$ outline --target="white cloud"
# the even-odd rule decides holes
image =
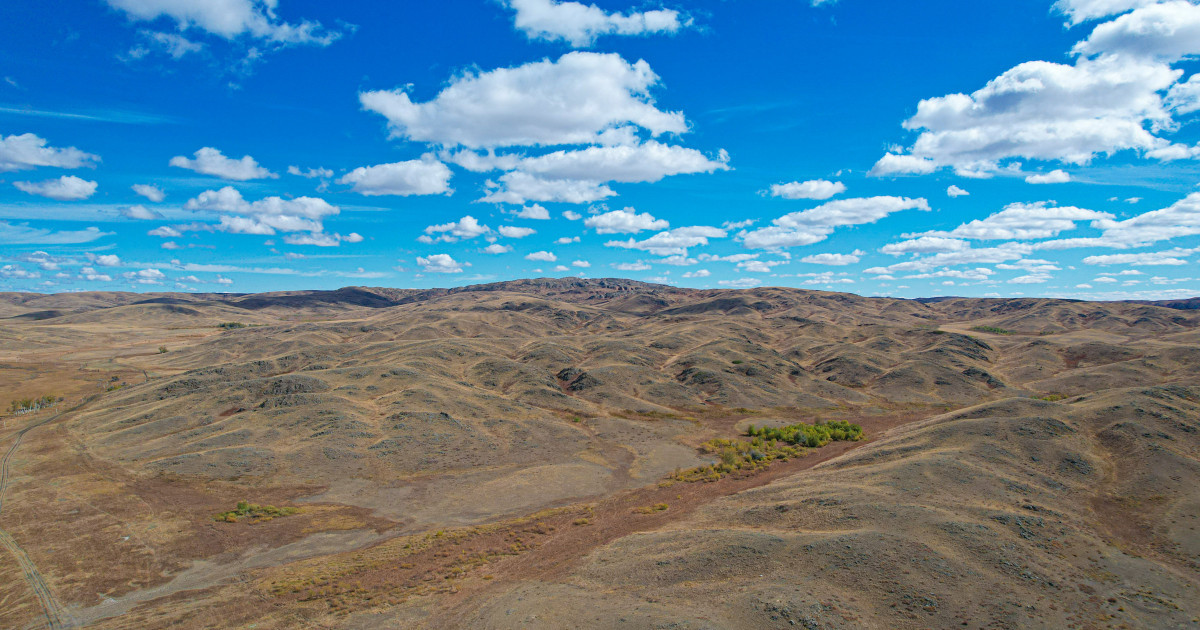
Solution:
[[[158,187],[154,185],[140,184],[134,184],[131,188],[136,194],[156,203],[162,202],[165,198],[165,193]]]
[[[970,244],[964,240],[940,237],[922,236],[922,237],[885,245],[880,249],[882,253],[893,255],[942,253],[966,250],[970,248]]]
[[[487,182],[489,192],[481,201],[495,203],[523,204],[532,201],[572,203],[578,204],[595,202],[617,194],[612,189],[598,182],[560,179],[556,180],[543,179],[520,171],[515,171],[501,175],[499,184],[491,181]]]
[[[825,240],[837,227],[873,223],[895,212],[913,209],[929,211],[930,207],[924,198],[914,199],[882,196],[878,197],[845,199],[829,202],[812,209],[788,214],[772,221],[773,225],[746,233],[742,240],[747,248],[772,249],[808,245]]]
[[[147,234],[151,236],[156,236],[164,238],[176,238],[182,236],[182,232],[175,228],[168,226],[161,226],[159,227],[148,231]]]
[[[1157,3],[1162,0],[1058,0],[1054,5],[1054,9],[1069,17],[1072,25],[1095,19],[1102,18],[1123,13],[1133,9]]]
[[[422,159],[357,168],[342,177],[338,183],[353,185],[352,191],[368,196],[394,195],[399,196],[448,194],[452,192],[448,185],[452,174],[450,168],[440,161]]]
[[[958,251],[947,251],[916,259],[890,265],[886,267],[875,267],[864,270],[864,273],[875,274],[888,274],[913,271],[926,272],[936,268],[967,264],[992,264],[1021,259],[1033,251],[1034,247],[1026,243],[1010,242],[993,247],[974,249],[969,248]]]
[[[121,266],[121,261],[118,255],[111,254],[99,255],[95,255],[90,253],[86,255],[90,261],[96,265],[106,267],[114,267]]]
[[[536,220],[549,220],[550,216],[548,210],[542,206],[537,204],[523,207],[513,213],[516,217],[525,219]]]
[[[1178,114],[1186,114],[1200,110],[1200,74],[1193,74],[1188,81],[1174,85],[1168,92],[1166,101],[1168,106]]]
[[[1200,7],[1187,0],[1174,0],[1147,5],[1095,27],[1089,37],[1075,46],[1072,52],[1085,56],[1107,54],[1142,57],[1170,61],[1176,61],[1200,53]]]
[[[59,178],[37,182],[20,181],[14,182],[14,186],[20,190],[27,193],[61,201],[67,201],[87,199],[94,194],[98,186],[97,182],[87,180],[74,176],[63,176]]]
[[[573,267],[582,268],[590,268],[592,264],[588,261],[584,260],[576,260],[571,263]]]
[[[652,266],[643,262],[639,261],[635,263],[617,263],[612,265],[613,268],[622,271],[641,271],[650,270]]]
[[[1129,150],[1162,161],[1195,157],[1200,148],[1171,142],[1162,134],[1179,128],[1170,109],[1188,101],[1186,87],[1170,96],[1182,72],[1169,64],[1200,52],[1200,8],[1188,1],[1138,2],[1127,0],[1060,1],[1057,8],[1078,21],[1134,10],[1095,28],[1072,52],[1078,57],[1073,65],[1034,60],[1015,66],[972,94],[954,94],[920,101],[916,114],[904,123],[904,128],[921,132],[913,145],[902,154],[889,153],[876,167],[875,174],[930,171],[949,166],[964,176],[989,176],[1003,169],[1000,162],[1019,158],[1084,165],[1096,157]]]
[[[937,163],[932,159],[910,155],[903,155],[887,153],[873,167],[869,172],[870,176],[905,175],[913,174],[918,175],[933,173],[938,167]]]
[[[96,281],[111,282],[113,279],[111,275],[97,272],[97,270],[92,267],[81,267],[79,277],[82,279],[89,281]]]
[[[694,149],[664,144],[651,140],[643,143],[606,146],[593,146],[578,150],[561,150],[534,157],[503,161],[504,170],[514,170],[534,175],[543,179],[558,179],[624,183],[657,182],[667,176],[681,174],[707,173],[728,169],[728,156],[722,152],[715,160]]]
[[[284,243],[291,245],[313,246],[324,247],[334,247],[338,246],[343,242],[356,243],[364,240],[362,236],[356,233],[352,233],[345,236],[336,233],[332,234],[321,232],[310,232],[312,233],[291,234],[285,235],[282,239]]]
[[[163,214],[145,207],[139,204],[119,209],[119,213],[126,218],[137,220],[154,220],[163,218]]]
[[[510,238],[521,239],[536,233],[536,230],[530,228],[524,227],[510,226],[506,225],[498,228],[498,231],[502,236]]]
[[[1057,169],[1050,172],[1042,174],[1032,174],[1026,177],[1025,181],[1030,184],[1049,184],[1066,183],[1072,180],[1069,173],[1060,169]]]
[[[104,232],[95,227],[89,227],[82,230],[58,231],[42,228],[34,228],[26,224],[17,224],[0,221],[0,244],[42,244],[53,245],[76,244],[91,242],[103,237],[114,235],[114,232]]]
[[[319,167],[304,169],[290,164],[286,170],[289,174],[310,179],[329,179],[334,176],[334,172],[327,168]]]
[[[125,279],[133,281],[139,284],[150,285],[161,285],[167,278],[163,272],[157,269],[149,268],[132,272],[128,272],[121,274]]]
[[[227,286],[234,284],[234,281],[230,278],[219,275],[217,275],[215,281],[216,284]]]
[[[666,220],[657,219],[648,213],[639,214],[632,208],[626,208],[589,217],[584,220],[585,227],[594,228],[598,234],[633,234],[648,230],[665,230],[670,226]]]
[[[575,47],[589,47],[597,37],[608,35],[642,35],[658,33],[675,33],[687,24],[675,10],[662,9],[624,14],[606,12],[595,5],[587,5],[572,1],[542,0],[507,0],[507,5],[516,12],[514,26],[529,38],[556,41],[564,41]]]
[[[557,272],[565,272],[570,270],[570,268],[564,265],[556,265],[552,270],[552,271]]]
[[[711,271],[704,269],[684,273],[682,277],[687,279],[696,278],[705,278],[711,276]]]
[[[452,242],[462,239],[469,240],[490,232],[490,228],[481,224],[473,217],[469,215],[463,217],[458,221],[444,224],[428,226],[424,231],[426,236],[431,237],[436,234],[441,234],[436,239],[437,241]]]
[[[956,185],[952,185],[947,188],[947,196],[954,198],[971,195],[970,193],[964,189]]]
[[[282,21],[274,13],[279,0],[104,0],[113,8],[123,11],[131,20],[153,22],[163,17],[174,21],[179,30],[198,29],[228,40],[244,36],[281,45],[308,44],[323,46],[328,45],[340,37],[340,33],[325,31],[320,23],[306,20],[295,24]]]
[[[225,156],[217,149],[210,147],[204,147],[194,152],[194,159],[181,156],[174,156],[169,162],[170,166],[182,168],[232,181],[246,181],[255,179],[274,178],[279,176],[259,165],[249,154],[237,160]]]
[[[733,280],[724,280],[718,281],[719,285],[735,288],[751,288],[756,287],[762,284],[761,280],[753,278],[741,278]]]
[[[642,127],[655,136],[665,133],[684,133],[689,129],[681,112],[664,112],[655,107],[648,92],[660,80],[644,60],[629,65],[620,55],[575,52],[564,55],[555,61],[544,60],[515,67],[461,75],[429,102],[414,104],[404,90],[366,92],[359,95],[363,107],[386,117],[393,137],[452,147],[488,148],[506,146],[543,146],[567,144],[603,144],[605,131],[632,126]]]
[[[514,249],[510,246],[504,245],[497,243],[493,243],[482,250],[484,253],[496,255],[510,252]]]
[[[1155,266],[1179,266],[1189,264],[1187,258],[1198,250],[1190,249],[1175,248],[1171,250],[1129,254],[1094,255],[1084,258],[1083,263],[1087,265],[1099,265],[1103,266],[1114,265]]]
[[[645,251],[661,256],[686,255],[688,248],[708,244],[710,238],[723,238],[727,236],[727,232],[721,229],[707,226],[692,226],[676,228],[656,234],[647,239],[640,241],[631,238],[626,241],[608,241],[605,246]]]
[[[749,260],[737,263],[737,267],[747,272],[762,273],[769,273],[773,267],[783,265],[788,262],[782,260],[774,261]]]
[[[465,266],[470,266],[470,263],[461,263],[454,260],[449,254],[434,254],[427,257],[417,257],[417,263],[425,272],[436,273],[462,273]]]
[[[556,262],[558,259],[556,255],[551,252],[545,251],[537,251],[524,256],[526,260],[548,262]]]
[[[1078,247],[1105,247],[1124,248],[1144,246],[1160,241],[1192,235],[1200,234],[1200,193],[1193,193],[1168,207],[1144,213],[1123,221],[1114,220],[1110,215],[1093,223],[1093,227],[1104,230],[1099,237],[1064,239],[1040,243],[1037,247],[1045,249],[1064,249]]]
[[[562,215],[566,220],[576,221],[582,219],[582,215],[576,212],[570,210],[562,211]]]
[[[340,209],[319,198],[303,197],[287,200],[274,196],[253,202],[246,201],[236,189],[227,186],[219,190],[208,190],[185,203],[184,208],[191,211],[202,211],[220,214],[217,230],[241,234],[274,235],[276,231],[289,232],[299,232],[306,231],[317,235],[323,231],[322,221],[325,217],[338,214]]]
[[[73,147],[59,148],[47,146],[47,140],[30,133],[18,135],[0,136],[0,172],[9,172],[32,169],[38,167],[48,167],[69,168],[92,167],[100,160],[98,156],[81,151]]]
[[[577,236],[575,237],[561,237],[555,240],[555,244],[564,245],[578,243],[582,240]]]
[[[825,200],[845,191],[846,187],[843,183],[824,180],[811,180],[803,182],[795,182],[771,185],[770,193],[774,197],[781,197],[787,199],[802,199]]]
[[[1000,212],[962,225],[950,231],[936,231],[913,235],[960,239],[992,240],[1037,239],[1053,237],[1064,231],[1074,230],[1078,221],[1102,222],[1111,220],[1114,215],[1070,206],[1050,206],[1048,202],[1014,203],[1007,206]]]
[[[862,252],[856,252],[851,254],[824,253],[807,256],[799,260],[803,263],[816,264],[835,266],[844,266],[854,264],[860,262]]]

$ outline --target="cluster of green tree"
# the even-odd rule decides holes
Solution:
[[[842,421],[832,421],[808,425],[802,423],[775,428],[757,428],[751,425],[746,429],[750,440],[728,439],[714,439],[703,444],[701,449],[720,458],[717,463],[686,470],[676,470],[672,476],[672,480],[684,482],[716,481],[727,475],[741,471],[751,471],[767,467],[777,461],[786,461],[790,458],[804,456],[809,448],[818,448],[832,441],[860,441],[864,436],[861,426]]]
[[[828,422],[818,422],[813,425],[801,423],[772,428],[755,428],[753,424],[748,427],[747,435],[764,439],[780,441],[789,444],[816,448],[824,446],[832,441],[858,441],[863,439],[863,431],[861,426],[844,421],[832,421]]]
[[[53,407],[65,399],[54,395],[45,395],[38,398],[28,398],[11,400],[9,411],[15,414],[21,414],[33,412],[38,410]]]
[[[226,322],[218,325],[219,328],[228,329],[238,329],[245,328],[248,326],[246,324],[239,322]]]
[[[1017,334],[1013,331],[991,326],[975,326],[970,329],[977,332],[982,332],[1001,335],[1010,335]]]
[[[214,520],[222,522],[236,523],[241,518],[248,518],[252,522],[258,522],[270,520],[274,518],[288,516],[299,512],[299,508],[285,507],[280,508],[270,505],[264,505],[252,504],[246,501],[240,501],[234,510],[215,515]]]

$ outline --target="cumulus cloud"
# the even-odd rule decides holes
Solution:
[[[444,163],[434,160],[421,159],[366,167],[360,167],[343,176],[338,182],[352,185],[354,192],[368,196],[394,195],[399,196],[447,194],[453,191],[448,187],[452,172]]]
[[[584,260],[576,260],[572,262],[572,266],[579,268],[590,268],[592,264],[588,261]]]
[[[298,176],[310,179],[329,179],[334,176],[334,172],[327,168],[319,167],[304,169],[293,165],[289,165],[286,171],[291,175]]]
[[[27,193],[61,201],[67,201],[87,199],[94,194],[98,186],[97,182],[86,180],[73,176],[63,176],[59,178],[37,182],[20,181],[14,182],[14,186],[20,190]]]
[[[19,135],[0,136],[0,172],[9,172],[32,169],[38,167],[78,168],[83,167],[93,167],[100,160],[99,156],[87,153],[73,147],[59,148],[47,146],[48,141],[30,132]]]
[[[1200,52],[1200,7],[1187,0],[1174,0],[1142,6],[1131,12],[1096,26],[1088,38],[1074,46],[1073,53],[1084,56],[1114,54],[1175,61]]]
[[[639,214],[632,208],[626,208],[588,217],[583,221],[586,227],[595,229],[598,234],[634,234],[647,230],[664,230],[670,226],[666,220],[657,219],[647,212]]]
[[[537,251],[524,256],[526,260],[548,262],[556,262],[558,259],[556,255],[548,251]]]
[[[1072,25],[1076,25],[1086,21],[1107,17],[1127,12],[1133,9],[1154,4],[1162,0],[1059,0],[1054,5],[1055,9],[1068,17]]]
[[[622,271],[643,271],[650,270],[653,266],[641,261],[631,263],[617,263],[612,265],[613,268]]]
[[[1021,240],[1049,238],[1076,228],[1079,221],[1101,222],[1113,219],[1111,214],[1069,206],[1057,207],[1045,202],[1032,203],[1014,203],[1007,206],[1001,211],[982,219],[973,220],[950,231],[934,231],[912,236],[942,237],[952,239],[997,240]]]
[[[1060,2],[1056,7],[1076,21],[1125,13],[1096,27],[1088,38],[1078,43],[1071,52],[1078,57],[1072,65],[1035,60],[1017,65],[972,94],[954,94],[920,101],[915,115],[904,123],[904,128],[920,132],[912,147],[901,153],[889,153],[876,165],[873,174],[927,173],[942,167],[953,167],[960,175],[986,177],[1000,171],[1002,162],[1020,158],[1085,165],[1098,156],[1133,150],[1148,158],[1166,161],[1194,157],[1200,154],[1200,147],[1174,143],[1163,135],[1179,127],[1172,114],[1192,111],[1191,87],[1179,87],[1180,72],[1170,64],[1200,53],[1200,7],[1186,0],[1147,2],[1097,0]]]
[[[251,202],[244,199],[240,192],[230,186],[217,190],[209,190],[188,201],[184,206],[186,210],[219,214],[219,223],[214,229],[227,232],[241,234],[273,235],[277,232],[307,232],[318,234],[323,232],[322,219],[338,214],[340,209],[319,198],[301,197],[287,200],[274,196]]]
[[[341,242],[353,243],[357,243],[364,240],[362,236],[356,233],[351,233],[345,236],[335,233],[315,232],[311,233],[289,234],[283,237],[284,243],[291,245],[302,245],[324,247],[334,247],[339,246]]]
[[[1115,265],[1150,266],[1180,266],[1189,264],[1187,258],[1196,252],[1196,249],[1175,248],[1175,249],[1156,252],[1098,255],[1085,257],[1083,263],[1087,265],[1098,265],[1102,266]]]
[[[138,220],[154,220],[163,218],[162,214],[139,204],[119,209],[121,216],[131,219]]]
[[[565,179],[545,179],[519,171],[506,173],[499,178],[499,183],[488,181],[486,184],[490,191],[480,201],[495,203],[523,204],[531,201],[572,203],[577,204],[596,202],[617,194],[607,186],[597,182]]]
[[[773,225],[746,233],[742,238],[745,247],[760,249],[773,249],[808,245],[825,240],[838,227],[873,223],[893,213],[912,209],[929,211],[930,207],[924,198],[913,199],[901,197],[880,196],[880,197],[846,199],[829,202],[812,209],[788,214],[772,221]]]
[[[825,200],[845,191],[846,187],[843,183],[824,180],[811,180],[803,182],[796,182],[776,184],[771,186],[770,192],[773,197],[779,197],[787,199],[802,199]]]
[[[88,253],[86,256],[89,261],[98,266],[109,267],[116,267],[122,264],[118,255],[111,254],[99,255]]]
[[[424,242],[455,242],[459,240],[468,240],[492,232],[489,227],[481,224],[472,216],[468,215],[463,217],[459,221],[429,226],[424,230],[425,236],[420,239]]]
[[[150,285],[161,285],[168,277],[159,269],[148,268],[136,271],[123,273],[121,277],[139,284]]]
[[[497,231],[503,236],[509,238],[521,239],[536,233],[534,229],[525,227],[511,226],[500,226]]]
[[[1060,169],[1057,169],[1050,172],[1041,174],[1033,174],[1026,177],[1025,181],[1030,184],[1049,184],[1066,183],[1072,180],[1069,173]]]
[[[865,273],[876,274],[891,274],[899,272],[926,272],[938,268],[969,264],[995,264],[1022,259],[1035,249],[1032,245],[1016,242],[1010,242],[987,248],[968,248],[955,251],[947,251],[890,265],[885,267],[875,267],[864,270]]]
[[[462,273],[465,266],[470,266],[470,264],[456,261],[448,254],[434,254],[427,257],[417,257],[417,263],[425,272],[436,273]]]
[[[598,37],[608,35],[643,35],[659,33],[675,33],[689,23],[675,10],[661,9],[623,14],[607,12],[594,5],[587,5],[572,1],[542,0],[506,0],[507,7],[515,11],[514,26],[531,39],[540,39],[552,41],[564,41],[575,47],[589,47]]]
[[[80,269],[79,275],[80,279],[91,281],[111,282],[113,279],[111,275],[98,272],[95,268],[85,266]]]
[[[542,206],[534,203],[533,205],[520,208],[512,213],[519,218],[535,220],[549,220],[550,216],[548,210]]]
[[[1100,219],[1095,221],[1092,226],[1103,231],[1099,237],[1072,238],[1049,241],[1038,244],[1039,249],[1063,249],[1081,247],[1104,247],[1123,248],[1140,247],[1164,240],[1200,234],[1200,193],[1193,193],[1165,208],[1144,213],[1125,220],[1118,221],[1106,214]]]
[[[154,185],[142,184],[135,184],[130,187],[136,194],[156,203],[162,202],[165,198],[165,193],[158,187]]]
[[[511,252],[513,248],[510,246],[504,245],[497,243],[493,243],[482,250],[484,253],[496,255]]]
[[[686,255],[688,248],[699,246],[708,245],[710,238],[723,238],[727,236],[727,232],[722,229],[706,226],[691,226],[678,228],[658,233],[640,242],[632,238],[625,241],[608,241],[605,246],[646,251],[655,255],[663,256]]]
[[[164,18],[173,21],[179,30],[197,29],[228,40],[240,37],[247,37],[280,45],[296,45],[305,44],[325,46],[340,38],[340,33],[325,30],[320,23],[307,20],[291,23],[280,20],[275,12],[279,0],[106,0],[109,6],[125,13],[130,20],[152,22]]]
[[[513,160],[495,159],[495,164],[507,170],[520,171],[546,179],[560,179],[631,183],[640,182],[657,182],[667,176],[681,174],[706,173],[728,169],[728,156],[723,153],[716,159],[709,158],[697,150],[664,144],[652,140],[639,144],[627,144],[611,146],[594,146],[578,150],[562,150],[535,157]]]
[[[816,264],[835,266],[844,266],[859,263],[863,252],[857,251],[851,254],[824,253],[807,256],[799,260],[803,263]]]
[[[654,135],[687,132],[687,124],[681,112],[664,112],[656,108],[648,93],[660,80],[644,60],[631,64],[615,54],[572,52],[554,61],[544,60],[512,68],[464,74],[456,78],[431,101],[415,104],[404,90],[363,92],[359,97],[364,108],[385,116],[393,137],[452,147],[487,148],[507,146],[543,146],[569,144],[603,144],[605,132],[633,126],[645,129]]]
[[[204,147],[194,152],[194,158],[189,158],[182,156],[174,156],[169,162],[170,166],[182,168],[232,181],[246,181],[256,179],[277,178],[278,175],[261,166],[249,155],[244,156],[240,159],[233,159],[225,156],[217,149],[210,147]]]
[[[940,237],[923,236],[918,238],[906,240],[901,242],[888,244],[880,248],[882,253],[893,255],[942,253],[966,250],[970,248],[969,242],[960,239]]]
[[[684,273],[682,277],[687,279],[700,278],[705,278],[711,276],[711,272],[706,269],[700,269],[690,272]]]

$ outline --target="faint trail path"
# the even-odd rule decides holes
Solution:
[[[24,550],[8,532],[0,527],[0,545],[9,551],[16,560],[24,577],[40,602],[48,628],[52,630],[76,627],[77,623],[65,606],[60,602],[48,585],[40,572]],[[79,408],[91,401],[94,397],[90,397],[76,406],[32,423],[17,431],[11,446],[0,461],[0,515],[2,515],[5,495],[10,474],[10,462],[21,444],[25,435],[32,430],[45,425],[59,418],[63,415]]]

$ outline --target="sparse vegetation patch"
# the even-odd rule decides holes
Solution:
[[[976,326],[971,328],[972,331],[1001,335],[1013,335],[1017,332],[1001,328],[990,326]]]
[[[685,482],[716,481],[727,475],[741,471],[751,471],[767,467],[776,461],[785,461],[790,458],[804,456],[809,448],[819,448],[833,441],[860,441],[864,436],[862,428],[858,425],[843,421],[830,421],[809,425],[802,423],[773,428],[757,428],[751,424],[746,431],[750,441],[734,439],[715,439],[705,443],[702,448],[706,453],[715,454],[721,459],[718,463],[673,473],[672,480]]]
[[[44,395],[38,398],[25,398],[12,400],[10,404],[9,411],[15,415],[21,415],[53,407],[65,399],[54,395]]]
[[[215,515],[214,520],[221,522],[235,523],[244,518],[253,523],[269,521],[274,518],[290,516],[299,512],[299,508],[285,507],[277,507],[270,505],[263,506],[240,500],[235,509]]]

